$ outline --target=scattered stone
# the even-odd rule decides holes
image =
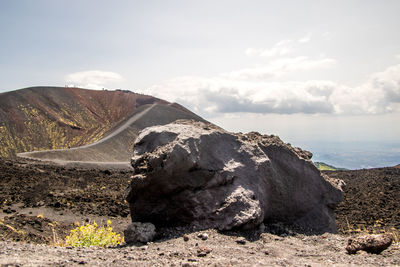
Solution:
[[[326,239],[328,237],[328,233],[323,233],[325,234],[321,235],[321,239]]]
[[[4,209],[3,208],[3,212],[7,214],[15,213],[16,211],[16,210],[9,207],[8,207]]]
[[[146,243],[152,241],[156,233],[155,231],[155,227],[152,223],[147,223],[133,222],[133,223],[129,225],[127,229],[124,232],[124,237],[125,241],[127,244],[134,243],[139,243],[137,242]]]
[[[206,233],[200,233],[199,235],[198,233],[198,238],[201,238],[203,240],[207,240],[209,237],[210,236]]]
[[[349,238],[347,244],[346,249],[349,254],[354,254],[361,250],[365,251],[369,253],[379,254],[384,250],[386,249],[392,244],[393,240],[393,236],[390,234],[377,234],[373,235],[366,235],[354,237]]]
[[[183,234],[183,240],[186,241],[184,242],[189,241],[189,235],[185,234],[184,236]]]
[[[242,245],[246,244],[247,241],[246,240],[244,237],[239,237],[239,238],[235,240],[235,242]]]
[[[284,143],[276,136],[262,135],[258,133],[238,134],[230,133],[214,125],[201,122],[180,120],[167,125],[149,127],[141,131],[134,144],[134,155],[131,161],[134,170],[134,174],[127,192],[126,198],[130,206],[132,221],[148,221],[161,226],[192,225],[199,229],[216,228],[220,230],[229,230],[235,228],[250,229],[258,227],[265,219],[297,225],[301,229],[305,228],[315,233],[336,232],[336,225],[333,211],[342,198],[340,183],[321,174],[310,159],[312,154]]]
[[[200,257],[204,257],[208,255],[210,252],[211,254],[212,249],[209,248],[204,246],[200,246],[199,248],[198,246],[197,252],[197,256]]]
[[[174,257],[175,257],[179,256],[179,252],[175,251],[176,252],[171,252],[169,255],[169,256]]]

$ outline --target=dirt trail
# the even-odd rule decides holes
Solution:
[[[102,143],[116,136],[125,130],[129,127],[135,122],[141,118],[145,115],[158,104],[155,103],[150,106],[141,112],[137,114],[136,114],[130,118],[122,125],[115,130],[110,134],[103,138],[93,143],[83,146],[74,148],[70,148],[77,150],[92,147]]]
[[[103,168],[123,169],[130,168],[129,162],[114,161],[110,162],[104,161],[91,161],[69,160],[65,160],[56,158],[50,159],[46,158],[42,159],[37,157],[37,153],[43,154],[50,153],[54,153],[55,151],[71,153],[72,150],[77,152],[86,150],[97,146],[115,137],[120,134],[131,126],[135,122],[140,119],[147,114],[150,110],[154,108],[157,104],[156,103],[151,105],[142,111],[134,115],[130,118],[124,123],[110,134],[103,138],[93,143],[84,146],[67,149],[47,150],[29,152],[19,153],[16,155],[21,158],[39,160],[46,161],[50,161],[63,166],[74,167],[99,168],[105,169]]]
[[[20,158],[33,159],[45,161],[50,161],[60,165],[85,166],[87,165],[103,167],[111,164],[115,164],[114,168],[124,168],[128,166],[132,153],[133,143],[140,131],[145,128],[150,126],[167,124],[179,119],[186,119],[204,121],[202,118],[175,105],[155,104],[143,105],[137,109],[131,117],[112,130],[102,139],[94,143],[80,147],[70,148],[72,149],[37,151],[17,154]]]
[[[20,153],[17,154],[18,157],[27,159],[42,160],[55,162],[56,164],[63,165],[88,165],[86,164],[107,165],[114,164],[118,168],[121,164],[125,167],[129,164],[126,162],[113,162],[91,161],[80,161],[64,160],[55,158],[51,159],[45,158],[47,159],[42,159],[37,157],[38,153],[45,154],[49,152],[53,153],[57,151],[61,152],[80,151],[97,146],[115,137],[131,126],[135,122],[140,119],[158,104],[154,103],[139,113],[135,114],[130,118],[123,124],[112,132],[112,133],[101,139],[93,143],[83,146],[66,149],[45,150],[28,152]]]
[[[98,248],[94,247],[82,248],[71,248],[26,244],[11,242],[0,242],[2,249],[0,256],[0,264],[6,264],[14,266],[76,266],[80,265],[99,266],[214,266],[218,267],[233,266],[345,266],[400,266],[400,252],[394,245],[380,255],[363,254],[349,255],[343,248],[347,238],[343,236],[329,234],[322,236],[305,236],[301,235],[284,237],[267,233],[262,233],[246,238],[244,242],[238,243],[237,240],[244,240],[237,234],[222,234],[212,230],[199,232],[187,233],[188,241],[184,241],[182,235],[174,233],[170,236],[145,245],[114,248]],[[207,234],[209,239],[203,240],[197,236],[201,233]]]

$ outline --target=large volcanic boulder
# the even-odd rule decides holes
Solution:
[[[201,228],[217,228],[223,230],[238,228],[252,228],[263,222],[282,222],[297,225],[303,229],[319,233],[337,231],[333,211],[341,200],[342,194],[339,181],[331,181],[322,175],[310,160],[312,154],[284,143],[276,136],[261,135],[257,133],[239,134],[230,133],[213,125],[200,122],[186,121],[177,121],[167,125],[146,128],[140,133],[134,144],[134,155],[131,162],[134,169],[134,175],[127,192],[127,199],[130,205],[132,221],[151,222],[160,226],[192,225]]]

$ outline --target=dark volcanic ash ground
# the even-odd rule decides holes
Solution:
[[[95,221],[100,225],[110,219],[115,230],[121,234],[130,222],[129,209],[124,200],[125,190],[130,180],[131,170],[70,168],[23,160],[12,161],[0,160],[0,238],[0,264],[29,265],[75,265],[79,264],[98,265],[112,265],[163,266],[167,265],[202,266],[206,265],[227,266],[260,266],[264,265],[273,266],[295,265],[304,266],[338,265],[343,266],[350,264],[372,266],[400,265],[400,252],[398,244],[394,244],[380,255],[361,254],[348,255],[345,250],[348,230],[360,228],[378,231],[388,231],[392,228],[399,229],[400,175],[400,168],[385,168],[369,170],[326,172],[329,176],[343,179],[347,184],[344,194],[344,201],[339,206],[336,213],[337,222],[340,233],[336,235],[329,234],[318,236],[293,235],[285,226],[275,226],[250,232],[218,232],[214,230],[202,231],[209,235],[206,241],[197,237],[198,233],[195,229],[158,229],[157,240],[146,245],[117,248],[77,248],[53,247],[54,233],[59,240],[64,239],[76,222]],[[183,241],[183,234],[188,234],[189,241]],[[245,237],[244,242],[238,239]]]

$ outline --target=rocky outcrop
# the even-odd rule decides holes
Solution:
[[[133,221],[148,221],[158,225],[190,225],[202,228],[217,228],[223,230],[238,228],[252,228],[263,222],[281,222],[293,224],[312,232],[335,232],[336,228],[333,210],[341,200],[342,194],[339,181],[330,181],[319,172],[310,160],[312,154],[284,143],[276,136],[261,135],[257,133],[239,134],[230,133],[211,124],[189,121],[177,121],[167,125],[150,127],[143,130],[134,143],[134,155],[131,162],[134,172],[127,194]]]

